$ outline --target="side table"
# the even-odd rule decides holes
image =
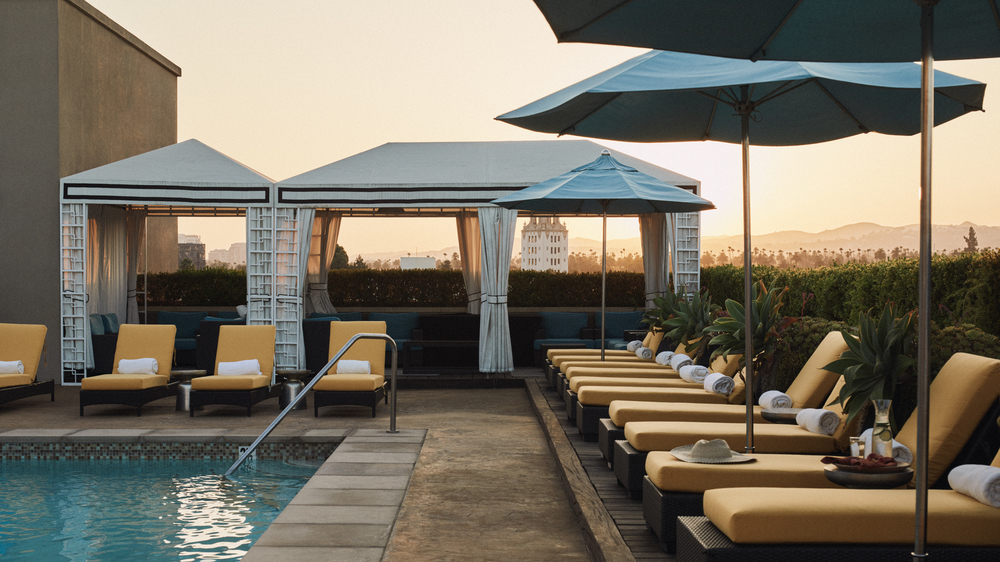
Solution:
[[[191,381],[194,378],[208,375],[207,370],[182,370],[178,371],[171,371],[171,378],[180,379],[177,389],[176,402],[176,411],[190,411],[191,405],[190,403]]]
[[[284,377],[284,381],[279,398],[279,406],[283,409],[287,407],[303,390],[304,384],[301,379],[314,373],[310,370],[303,370],[284,369],[275,371],[277,375]],[[295,405],[294,410],[307,410],[307,399],[304,397]]]

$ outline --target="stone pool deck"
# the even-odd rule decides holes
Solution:
[[[364,409],[325,409],[315,419],[311,410],[292,412],[268,439],[277,443],[341,442],[337,449],[253,547],[244,560],[332,561],[339,560],[512,560],[541,561],[554,560],[631,559],[627,549],[617,557],[614,544],[587,522],[588,508],[582,509],[573,487],[568,485],[563,461],[553,453],[550,438],[539,421],[540,398],[531,369],[521,374],[528,377],[528,388],[412,389],[399,391],[396,434],[388,434],[389,410],[381,404],[375,419]],[[113,442],[158,443],[222,442],[248,443],[278,414],[277,399],[256,405],[250,419],[237,407],[209,406],[192,417],[174,410],[173,399],[164,399],[144,407],[140,418],[131,407],[89,406],[85,417],[80,417],[76,387],[58,387],[54,404],[45,395],[0,405],[0,443],[48,442],[107,443]]]

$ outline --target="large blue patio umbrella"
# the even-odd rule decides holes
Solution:
[[[921,313],[918,319],[918,382],[916,476],[917,485],[916,522],[914,560],[926,556],[927,461],[929,374],[931,263],[932,123],[935,112],[933,60],[1000,57],[1000,10],[995,0],[842,0],[827,2],[820,0],[688,0],[594,0],[584,4],[571,0],[534,0],[560,40],[634,46],[753,60],[794,60],[862,62],[922,61],[921,142],[921,181],[918,306]]]
[[[798,145],[816,143],[873,131],[906,136],[920,131],[920,66],[910,63],[857,64],[738,60],[653,50],[502,116],[496,119],[537,131],[625,141],[651,142],[713,140],[743,144],[744,302],[749,306],[752,281],[751,264],[749,145]],[[986,85],[938,71],[936,124],[981,108]],[[753,452],[753,361],[747,361],[745,372],[747,387],[747,452]],[[746,339],[745,357],[753,358],[752,337]],[[756,329],[748,313],[745,330],[749,335]]]
[[[597,160],[561,175],[492,201],[496,205],[510,209],[528,210],[542,213],[602,215],[601,360],[605,358],[606,243],[607,239],[607,215],[635,215],[647,213],[683,213],[714,209],[714,204],[688,191],[664,182],[619,162],[606,149]]]

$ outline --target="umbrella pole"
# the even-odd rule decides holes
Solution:
[[[746,440],[745,453],[754,453],[753,424],[753,405],[755,401],[753,389],[753,344],[752,340],[756,327],[752,325],[752,316],[753,304],[751,300],[752,275],[751,236],[749,150],[749,121],[748,86],[744,84],[741,88],[741,102],[739,108],[741,116],[742,148],[743,210],[744,234],[744,267],[745,347],[746,421]]]
[[[605,316],[606,282],[606,242],[607,238],[606,227],[608,201],[601,201],[603,210],[602,217],[602,272],[601,295],[602,299],[601,316],[601,340],[600,344],[601,354],[601,361],[605,361],[605,338],[606,320]]]
[[[915,562],[926,559],[927,503],[927,481],[929,409],[930,300],[932,247],[931,239],[932,133],[934,122],[933,30],[934,14],[934,2],[926,2],[921,5],[921,56],[922,70],[921,91],[922,95],[921,114],[921,186],[920,209],[920,239],[918,277],[919,281],[918,310],[918,348],[917,352],[918,380],[916,475],[917,487],[915,513],[915,543],[912,557]]]

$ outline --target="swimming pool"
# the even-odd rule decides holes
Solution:
[[[240,469],[230,481],[219,476],[230,467],[231,461],[154,461],[89,460],[58,461],[38,460],[18,461],[0,460],[0,560],[46,561],[109,561],[132,560],[167,561],[208,560],[239,560],[317,469],[322,461],[255,461]]]

